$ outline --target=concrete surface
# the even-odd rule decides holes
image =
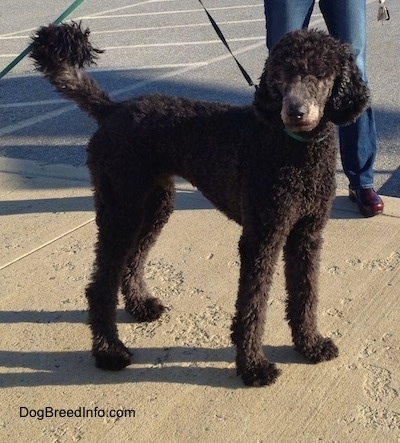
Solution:
[[[371,75],[381,148],[377,163],[377,185],[385,201],[385,215],[364,220],[346,196],[346,182],[338,166],[338,193],[327,229],[321,267],[319,319],[322,331],[335,339],[341,351],[338,360],[310,366],[293,350],[284,314],[285,294],[282,267],[278,267],[269,303],[268,322],[264,339],[266,353],[283,371],[275,385],[263,388],[245,388],[235,373],[234,350],[229,341],[229,329],[235,301],[239,265],[237,253],[238,227],[216,212],[196,191],[182,181],[177,181],[177,208],[150,257],[146,271],[150,287],[171,308],[159,322],[144,324],[135,323],[119,308],[118,321],[121,337],[134,353],[134,364],[118,374],[96,370],[90,355],[90,336],[86,321],[84,290],[91,272],[95,231],[91,191],[84,163],[84,144],[95,126],[72,105],[59,99],[25,59],[8,77],[0,81],[0,221],[0,337],[0,442],[23,442],[220,442],[373,443],[400,442],[400,335],[399,331],[400,239],[399,133],[398,70],[399,4],[387,1],[393,19],[382,27],[374,21],[377,3],[368,1]],[[155,90],[240,103],[251,100],[251,95],[222,45],[218,43],[196,1],[112,1],[100,10],[98,2],[85,2],[75,15],[90,26],[99,46],[109,47],[94,74],[117,98]],[[224,2],[207,2],[219,22],[254,78],[258,77],[265,56],[261,2]],[[0,16],[1,61],[5,64],[23,49],[30,30],[55,18],[61,12],[59,2],[44,1],[33,9],[31,2],[3,0]],[[317,12],[312,23],[321,23]]]
[[[95,236],[90,188],[85,178],[85,169],[49,166],[38,168],[36,164],[25,160],[24,169],[14,170],[8,160],[2,160],[0,178],[2,223],[0,277],[3,290],[0,300],[0,396],[1,402],[0,441],[72,442],[76,441],[209,442],[398,442],[400,437],[400,343],[399,328],[400,242],[400,204],[398,199],[385,196],[386,214],[370,219],[361,218],[343,191],[338,193],[326,232],[322,264],[319,317],[321,329],[336,340],[341,352],[337,360],[316,366],[307,364],[293,349],[284,316],[285,295],[282,268],[278,268],[271,296],[264,350],[284,370],[276,385],[264,388],[245,388],[235,373],[234,350],[229,341],[229,328],[235,300],[239,264],[236,244],[241,230],[209,206],[196,190],[183,183],[178,183],[177,208],[150,257],[146,272],[150,287],[171,309],[159,322],[137,325],[120,309],[117,317],[121,336],[134,353],[134,364],[120,373],[104,372],[95,368],[90,353],[90,336],[86,321],[84,289],[90,274]],[[38,418],[45,407],[75,411],[90,410],[91,415],[106,410],[135,410],[135,417],[56,417]],[[28,409],[33,416],[24,417]]]

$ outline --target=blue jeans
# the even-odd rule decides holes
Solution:
[[[343,169],[349,180],[351,189],[368,188],[373,188],[373,166],[377,150],[375,121],[373,110],[369,107],[353,124],[339,128],[340,151]],[[331,35],[340,40],[351,44],[356,63],[361,72],[363,80],[367,82],[365,63],[366,57],[366,0],[320,0],[319,5],[328,29]],[[267,47],[271,50],[286,32],[308,27],[315,0],[264,0],[266,23]]]

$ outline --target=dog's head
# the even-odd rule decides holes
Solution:
[[[341,43],[321,30],[300,30],[286,34],[279,43],[275,46],[266,62],[255,97],[254,105],[257,113],[262,117],[266,118],[280,113],[281,119],[286,128],[294,132],[309,132],[316,128],[321,121],[330,121],[339,125],[351,124],[365,110],[369,103],[369,90],[361,78],[360,72],[355,64],[349,45]]]

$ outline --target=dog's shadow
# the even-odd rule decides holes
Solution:
[[[126,383],[169,383],[217,387],[232,389],[245,387],[240,378],[236,375],[235,360],[235,351],[233,347],[219,348],[179,347],[169,348],[145,348],[129,349],[133,352],[131,365],[121,371],[104,371],[95,367],[94,362],[90,355],[90,351],[36,352],[0,351],[0,365],[3,369],[0,378],[0,387],[22,387],[117,384]],[[264,350],[271,361],[280,364],[308,364],[291,346],[280,346],[276,347],[266,346]],[[223,367],[215,365],[224,362]],[[21,372],[21,368],[28,370]],[[15,372],[10,369],[15,368]]]
[[[173,347],[146,347],[130,348],[132,355],[132,365],[121,371],[104,371],[96,368],[89,349],[84,351],[32,351],[4,350],[0,351],[0,387],[20,387],[117,384],[126,383],[141,383],[150,382],[184,384],[235,389],[244,387],[240,377],[236,376],[235,359],[235,350],[233,346],[220,348],[175,346]],[[85,311],[49,312],[22,311],[24,312],[0,312],[0,324],[25,323],[85,323],[87,315]],[[308,362],[289,345],[285,346],[265,346],[264,351],[270,360],[279,364],[308,364]],[[122,310],[118,315],[124,323]]]

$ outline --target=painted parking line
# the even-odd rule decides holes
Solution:
[[[91,35],[102,35],[124,33],[148,32],[155,31],[175,30],[180,29],[187,29],[199,27],[209,28],[211,23],[207,22],[196,23],[182,24],[159,26],[128,28],[117,29],[107,30],[91,31]],[[263,18],[259,19],[235,20],[220,21],[218,22],[220,26],[235,25],[239,25],[257,23],[263,22],[266,20]],[[24,35],[18,36],[0,36],[0,40],[7,40],[26,39],[30,38],[28,34]]]
[[[200,8],[193,9],[171,10],[137,13],[121,14],[103,15],[98,14],[83,16],[79,18],[84,20],[95,19],[105,19],[126,18],[130,18],[135,17],[142,18],[148,16],[172,15],[183,14],[188,14],[199,13],[204,14],[204,9]],[[207,9],[211,12],[220,11],[225,11],[241,9],[257,8],[261,8],[261,3],[257,4],[247,5],[230,6],[220,7],[211,7]]]
[[[159,81],[178,76],[195,70],[205,66],[221,62],[231,57],[229,53],[196,63],[185,64],[169,65],[173,70],[156,76],[150,79],[139,81],[132,85],[109,92],[112,97],[115,97],[144,88]],[[0,136],[9,135],[14,133],[20,130],[58,117],[77,108],[75,104],[67,104],[59,109],[51,111],[23,120],[23,121],[0,128]],[[235,51],[235,55],[239,55],[257,49],[265,44],[265,35],[257,37],[246,37],[229,39],[230,42],[255,42]],[[136,48],[151,47],[156,47],[172,45],[181,45],[186,42],[170,43],[125,46],[127,45],[105,47],[106,50],[124,50]],[[213,40],[190,42],[185,43],[189,45],[212,44],[222,44],[218,39]],[[25,106],[39,106],[47,101],[39,101],[37,102],[28,102]],[[318,18],[312,22],[312,26],[322,22],[322,18]],[[146,68],[160,69],[161,66],[147,66]],[[66,103],[65,100],[59,99],[58,104]],[[242,6],[232,7],[227,8],[234,9],[242,8]],[[253,5],[260,7],[261,4]],[[143,2],[144,5],[150,2]],[[215,8],[218,9],[228,9],[226,8]],[[139,69],[135,67],[135,70]]]
[[[123,7],[98,12],[93,14],[75,17],[72,19],[76,21],[94,19],[111,19],[125,17],[135,17],[133,16],[141,17],[154,15],[179,14],[192,14],[195,12],[200,12],[204,15],[204,10],[199,8],[184,10],[175,10],[171,11],[167,10],[163,11],[140,13],[137,14],[117,15],[111,13],[121,10],[153,3],[158,3],[171,2],[175,0],[156,0],[152,1],[147,1]],[[39,25],[34,27],[28,28],[10,33],[0,34],[0,39],[15,37],[16,38],[31,34]],[[255,7],[262,8],[262,3],[251,5],[245,5],[222,7],[209,8],[209,11],[241,9],[251,7]],[[106,14],[112,14],[110,15],[104,15]]]
[[[217,44],[221,44],[221,40],[218,39],[214,40],[190,41],[161,43],[147,44],[124,45],[118,46],[107,46],[102,49],[108,50],[117,50],[123,49],[123,50],[143,48],[158,48],[180,46],[178,47],[186,46],[213,45]],[[229,42],[244,42],[261,41],[265,42],[265,35],[261,36],[251,37],[233,38],[229,39]]]
[[[25,128],[30,127],[42,122],[53,119],[73,110],[77,109],[76,105],[71,104],[63,107],[57,110],[52,111],[26,119],[18,123],[6,126],[0,129],[0,137],[2,136],[9,135]],[[160,81],[166,79],[181,75],[185,73],[199,69],[198,65],[190,66],[158,75],[151,79],[140,81],[132,85],[109,92],[110,96],[115,97],[143,88],[149,85]],[[259,42],[247,46],[235,52],[238,55],[255,49],[265,44],[265,42]],[[207,60],[202,66],[214,64],[232,57],[229,53],[224,55]]]

